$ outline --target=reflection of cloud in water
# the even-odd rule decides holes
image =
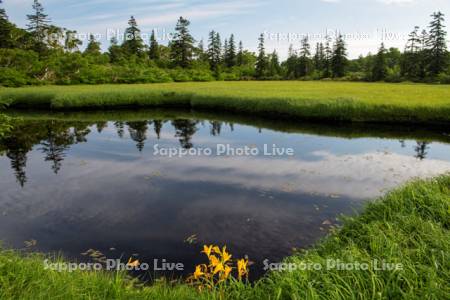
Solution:
[[[313,152],[321,160],[309,161],[290,159],[266,159],[254,157],[217,157],[213,159],[202,157],[178,159],[170,159],[166,158],[162,167],[169,178],[188,180],[217,181],[241,184],[246,187],[318,194],[323,195],[340,195],[357,199],[365,199],[381,195],[386,189],[390,189],[414,177],[430,177],[450,171],[450,162],[429,159],[421,161],[413,157],[397,154],[378,152],[354,155],[342,155],[338,156],[324,151]]]
[[[149,199],[156,199],[159,190],[164,182],[200,182],[204,185],[215,184],[233,185],[245,190],[286,192],[358,199],[367,199],[381,195],[386,189],[390,189],[414,177],[429,177],[450,171],[450,162],[429,159],[421,161],[409,156],[381,152],[353,155],[337,155],[323,151],[313,152],[320,159],[312,161],[293,159],[270,159],[259,157],[195,157],[173,158],[155,157],[149,154],[137,160],[121,162],[117,161],[90,159],[83,161],[69,157],[65,162],[64,170],[57,178],[51,175],[29,176],[34,179],[22,190],[18,190],[15,184],[7,185],[2,193],[0,208],[25,206],[37,213],[41,208],[45,210],[51,206],[55,208],[64,204],[60,199],[76,198],[81,194],[87,195],[92,194],[89,198],[94,200],[96,196],[106,199],[119,197],[125,199],[123,209],[133,204],[133,199],[147,195]],[[33,198],[32,202],[23,203],[25,198]],[[41,207],[35,204],[41,202],[46,204]]]

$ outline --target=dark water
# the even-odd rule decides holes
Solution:
[[[60,251],[70,259],[85,261],[90,259],[80,254],[89,249],[99,250],[108,258],[121,258],[125,261],[132,256],[153,264],[154,259],[185,264],[184,272],[156,272],[160,275],[181,276],[191,272],[194,264],[204,261],[200,251],[203,244],[226,245],[235,257],[248,256],[254,263],[251,272],[255,278],[263,273],[261,263],[266,259],[275,263],[296,249],[308,247],[323,236],[336,224],[338,215],[355,213],[364,202],[413,177],[426,177],[450,171],[450,139],[448,128],[357,127],[348,125],[334,126],[281,122],[187,112],[139,111],[140,112],[60,114],[26,113],[22,115],[23,120],[10,135],[0,141],[0,238],[6,246],[25,248],[24,242],[33,240],[31,247],[35,251],[53,252]],[[262,150],[265,145],[294,149],[294,156],[229,156],[203,155],[170,158],[154,154],[154,147],[182,149],[216,148],[218,144]]]

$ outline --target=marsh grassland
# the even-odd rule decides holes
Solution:
[[[6,88],[0,89],[0,102],[12,107],[31,108],[43,108],[57,110],[80,110],[122,107],[155,107],[159,106],[184,107],[217,111],[230,111],[276,118],[281,116],[289,118],[334,121],[355,121],[409,123],[435,123],[448,122],[450,118],[450,89],[444,85],[401,84],[333,82],[302,82],[298,81],[280,82],[260,82],[220,82],[198,83],[178,83],[135,85],[62,86],[27,87],[14,89]]]

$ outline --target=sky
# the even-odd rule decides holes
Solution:
[[[424,29],[428,26],[431,13],[440,10],[447,16],[446,25],[450,29],[450,0],[280,0],[276,1],[262,0],[131,0],[40,0],[53,24],[78,31],[82,40],[87,40],[87,36],[92,32],[102,43],[103,49],[107,49],[110,38],[115,35],[121,37],[131,15],[135,17],[146,41],[152,30],[156,30],[160,43],[166,44],[179,16],[183,16],[191,21],[191,32],[197,41],[207,40],[209,31],[215,30],[221,33],[222,39],[234,33],[237,40],[242,40],[246,49],[256,51],[258,37],[261,33],[265,33],[267,53],[276,50],[282,58],[286,58],[290,44],[299,49],[301,38],[307,35],[312,45],[323,40],[327,33],[333,37],[339,32],[345,36],[347,42],[349,57],[354,58],[361,54],[374,53],[383,41],[387,47],[404,48],[407,35],[417,25]],[[26,14],[31,13],[32,0],[4,0],[3,5],[11,21],[22,27],[26,25]]]

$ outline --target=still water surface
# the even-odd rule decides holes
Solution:
[[[226,245],[236,258],[246,255],[256,264],[251,268],[255,277],[263,273],[261,265],[265,259],[275,262],[292,253],[293,249],[309,247],[336,225],[339,214],[354,214],[365,202],[414,177],[426,177],[450,171],[450,138],[445,128],[429,130],[409,128],[329,126],[268,121],[188,112],[142,111],[137,112],[68,114],[22,114],[23,123],[0,142],[0,239],[7,246],[23,249],[25,241],[36,240],[31,243],[34,250],[48,252],[59,251],[72,260],[90,261],[82,253],[89,249],[98,250],[108,258],[126,258],[133,256],[151,264],[156,259],[185,264],[185,271],[166,275],[181,276],[191,272],[195,263],[203,262],[200,251],[203,244]],[[155,144],[161,149],[212,149],[213,155],[170,157],[155,154]],[[247,147],[259,150],[259,155],[245,156],[214,155],[218,144],[234,149]],[[294,150],[294,156],[264,156],[264,146]]]

